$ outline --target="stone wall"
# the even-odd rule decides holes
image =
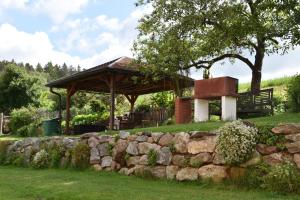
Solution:
[[[142,132],[135,135],[131,135],[127,132],[121,131],[118,136],[97,135],[96,133],[88,133],[83,135],[79,138],[70,138],[54,137],[45,139],[33,138],[28,138],[22,141],[16,141],[9,146],[9,151],[20,152],[26,155],[34,149],[35,152],[42,148],[42,143],[59,143],[71,150],[77,143],[82,142],[87,144],[90,148],[90,163],[93,168],[98,171],[105,170],[112,171],[117,171],[126,175],[150,175],[160,178],[175,179],[180,181],[191,180],[195,180],[205,178],[210,178],[217,182],[227,178],[235,178],[243,174],[246,168],[263,161],[270,165],[276,165],[287,160],[295,163],[300,169],[300,124],[284,124],[273,129],[274,134],[280,134],[285,136],[287,141],[285,150],[280,150],[274,146],[269,146],[262,144],[258,144],[254,153],[251,159],[242,165],[235,167],[226,166],[224,161],[220,155],[215,152],[217,136],[213,133],[195,131],[187,133],[183,132],[174,134],[154,132]],[[148,156],[152,157],[150,163]],[[28,154],[27,159],[31,159]],[[157,158],[153,162],[153,157]]]

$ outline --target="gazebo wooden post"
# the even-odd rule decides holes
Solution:
[[[110,80],[109,86],[110,88],[110,102],[111,100],[110,105],[110,121],[109,126],[110,130],[113,130],[114,128],[115,108],[115,79],[114,75],[111,75]]]
[[[72,87],[68,87],[67,90],[66,108],[66,134],[70,134],[70,121],[71,117],[70,110],[71,97],[75,94],[76,91],[74,86],[70,86]]]
[[[134,109],[134,105],[138,97],[138,95],[124,95],[126,98],[130,103],[131,107],[130,108],[130,112],[132,113]]]

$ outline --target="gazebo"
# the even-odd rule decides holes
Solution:
[[[154,81],[151,76],[147,76],[140,70],[140,66],[133,64],[134,59],[126,57],[121,57],[86,70],[59,79],[48,83],[46,86],[49,87],[51,92],[58,95],[55,91],[54,93],[53,88],[67,89],[66,114],[66,132],[69,133],[70,127],[70,98],[78,91],[106,93],[110,93],[110,114],[109,125],[110,129],[113,129],[115,116],[115,94],[122,94],[127,98],[131,105],[131,110],[133,110],[136,101],[139,95],[141,95],[164,91],[176,90],[176,88],[183,89],[189,87],[193,87],[194,83],[194,80],[186,76],[179,76],[176,84],[175,80],[170,77],[166,76],[163,78]],[[61,108],[60,110],[60,118],[61,116]]]

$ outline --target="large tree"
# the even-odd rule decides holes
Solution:
[[[299,43],[300,5],[299,0],[192,0],[140,0],[138,5],[151,3],[153,8],[152,13],[144,16],[141,20],[138,29],[140,33],[134,45],[134,53],[139,62],[147,62],[153,70],[160,74],[161,72],[175,74],[179,72],[187,71],[193,67],[198,69],[203,68],[210,69],[215,63],[228,59],[232,61],[239,60],[246,64],[252,71],[251,91],[255,92],[259,91],[261,80],[261,73],[265,56],[274,53],[285,53]]]

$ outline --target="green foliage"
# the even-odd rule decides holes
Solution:
[[[0,141],[0,165],[4,164],[6,160],[7,152],[7,150],[8,146],[12,143],[9,141]]]
[[[300,75],[295,75],[291,80],[289,84],[288,85],[287,91],[288,95],[288,99],[289,105],[292,111],[295,112],[300,112]]]
[[[150,71],[159,77],[169,74],[178,77],[178,72],[184,72],[188,73],[190,68],[194,67],[198,68],[209,68],[214,64],[225,59],[232,61],[237,60],[241,61],[254,72],[259,75],[262,67],[262,62],[265,54],[271,54],[280,52],[285,53],[292,47],[299,43],[300,34],[298,29],[299,21],[298,17],[300,10],[299,1],[272,0],[266,1],[238,1],[226,0],[221,2],[218,0],[179,0],[175,1],[161,0],[145,1],[140,0],[138,5],[148,2],[152,5],[153,11],[143,17],[140,21],[138,28],[140,33],[133,46],[135,56],[140,63],[147,63],[146,72]],[[256,80],[260,81],[260,76],[255,75]]]
[[[9,64],[5,69],[0,75],[0,110],[7,113],[14,109],[20,108],[23,106],[27,106],[32,105],[39,106],[39,99],[41,92],[41,87],[45,84],[45,80],[44,80],[33,74],[30,77],[25,70],[13,64]]]
[[[234,165],[238,165],[248,160],[251,156],[256,144],[257,134],[257,129],[246,125],[240,120],[235,121],[227,123],[222,127],[218,130],[219,136],[217,142],[217,150],[223,157],[227,164]]]
[[[153,94],[152,94],[150,98],[151,102],[150,104],[153,106],[160,108],[170,108],[174,107],[174,100],[173,96],[171,92],[161,92]]]
[[[113,144],[108,143],[107,149],[110,156],[112,155],[114,146]],[[114,138],[116,139],[116,137]],[[118,140],[116,140],[116,141],[117,141]]]
[[[94,125],[95,123],[100,121],[103,120],[107,119],[108,117],[107,113],[106,113],[102,115],[97,114],[95,113],[96,114],[79,115],[75,116],[72,120],[72,125]]]
[[[151,106],[146,104],[147,105],[143,104],[140,104],[142,105],[137,105],[135,109],[136,112],[146,113],[150,111],[151,110]]]
[[[32,162],[32,166],[37,169],[39,169],[48,168],[50,163],[50,157],[48,153],[45,149],[43,149],[41,150],[35,154],[34,158]]]
[[[158,154],[156,150],[152,149],[150,149],[147,155],[148,161],[148,165],[153,166],[157,165],[156,164],[157,158],[158,160]]]
[[[89,166],[90,149],[88,145],[84,143],[78,143],[74,148],[72,154],[72,166],[77,169],[85,169],[89,167],[90,165]]]
[[[264,178],[264,186],[268,189],[275,192],[282,193],[286,194],[292,192],[299,192],[300,190],[300,173],[296,166],[290,163],[286,163],[272,167],[270,171]]]
[[[14,135],[15,134],[25,137],[30,136],[40,136],[42,133],[40,127],[41,122],[42,118],[38,113],[37,109],[30,106],[26,108],[24,107],[23,107],[19,109],[14,109],[11,113],[11,117],[9,125],[10,129]]]
[[[286,147],[285,146],[284,144],[286,141],[285,137],[281,135],[277,135],[273,134],[271,130],[274,126],[270,125],[265,125],[261,126],[257,126],[258,132],[257,143],[260,143],[265,144],[269,146],[277,146],[278,148],[284,150],[282,149]]]
[[[175,146],[175,142],[173,140],[168,146],[171,152],[174,153],[176,150]]]

